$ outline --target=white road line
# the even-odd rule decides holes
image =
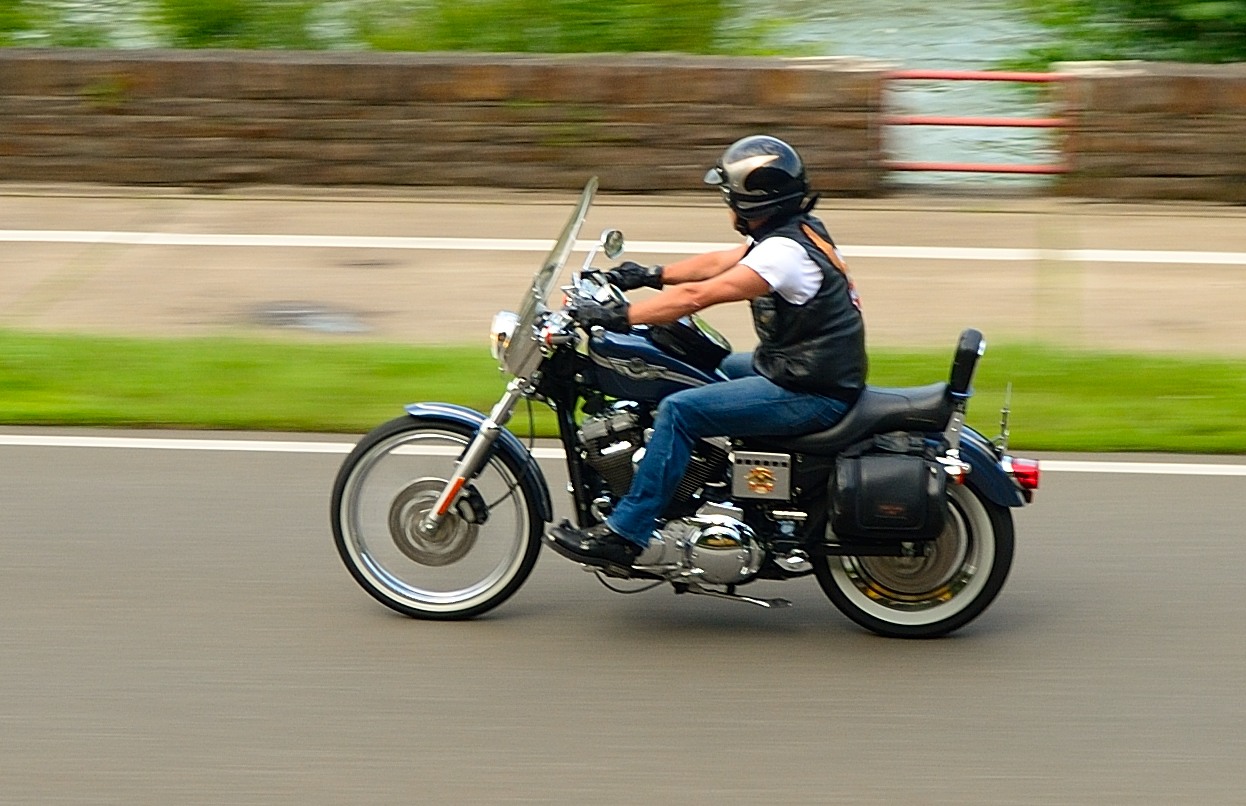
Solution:
[[[18,230],[0,230],[0,242],[21,243],[128,245],[143,246],[248,247],[379,249],[408,250],[546,252],[552,247],[552,240],[530,239],[319,235],[175,233],[130,231]],[[1008,262],[1065,261],[1071,262],[1246,266],[1246,252],[1081,249],[1075,250],[1054,250],[1015,248],[946,247],[879,245],[846,245],[841,247],[846,257],[903,260],[930,260]],[[715,242],[633,241],[628,243],[628,252],[643,254],[693,254],[732,247],[737,244]],[[591,241],[578,241],[575,249],[585,251],[593,245]]]
[[[0,434],[0,446],[23,447],[46,447],[197,451],[346,454],[351,450],[354,444],[328,442],[184,438],[83,436],[51,435]]]
[[[117,449],[279,453],[347,454],[355,445],[350,442],[242,439],[178,438],[7,434],[0,433],[0,447],[45,447]],[[1063,460],[1041,460],[1042,472],[1117,474],[1224,476],[1246,476],[1246,465],[1186,462]],[[561,448],[538,447],[532,452],[537,459],[564,459],[564,454]]]
[[[1067,472],[1113,474],[1182,475],[1205,476],[1246,476],[1246,465],[1229,464],[1165,462],[1120,462],[1098,461],[1043,460],[1040,464],[1043,472]]]

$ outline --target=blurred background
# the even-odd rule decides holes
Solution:
[[[495,234],[539,238],[555,233],[563,196],[524,195],[537,189],[571,191],[599,172],[607,195],[646,193],[643,199],[603,199],[632,238],[675,245],[724,239],[721,208],[699,188],[704,169],[735,137],[789,124],[868,297],[878,380],[889,381],[887,350],[929,350],[940,357],[966,317],[987,328],[996,344],[1236,358],[1246,351],[1237,313],[1243,304],[1246,77],[1246,0],[954,0],[950,2],[782,0],[0,0],[0,213],[6,221],[0,258],[0,324],[10,345],[34,332],[284,338],[470,345],[492,310],[511,303],[533,257],[524,253],[489,254],[490,287],[456,305],[430,304],[430,288],[455,289],[447,268],[480,265],[480,252],[347,247],[350,237],[478,235],[464,223],[486,217]],[[1100,448],[1187,445],[1193,431],[1215,432],[1200,448],[1224,451],[1246,442],[1231,423],[1239,420],[1241,368],[1216,364],[1177,379],[1170,366],[1153,367],[1154,384],[1138,392],[1172,433],[1113,440]],[[55,407],[80,393],[36,391],[35,367],[76,365],[28,343],[8,356],[10,421],[207,424],[194,413],[203,394],[238,395],[236,382],[189,387],[176,413],[136,415],[132,391],[107,415],[84,406]],[[310,417],[290,421],[278,392],[252,424],[349,429],[368,423],[371,413],[342,421],[338,401],[361,382],[352,376]],[[1069,424],[1048,446],[1095,448],[1065,437],[1084,430],[1062,410],[1100,369],[1087,369],[1050,397],[1049,422]],[[219,234],[279,238],[315,232],[343,236],[341,245],[213,245],[196,241]],[[922,69],[1077,79],[1035,83],[898,77],[893,71]],[[1199,417],[1211,427],[1192,426],[1180,387],[1211,376],[1228,379]],[[1063,354],[1035,358],[1029,375],[1051,388],[1074,364]],[[894,169],[915,163],[1051,168],[1053,172]],[[1039,121],[1045,125],[948,125],[947,118]],[[353,357],[300,359],[308,365],[389,364]],[[330,381],[320,376],[287,395],[301,399]],[[751,335],[745,319],[725,327],[743,344]],[[185,242],[151,243],[155,230]],[[223,424],[246,426],[244,411]],[[185,378],[211,376],[201,364]],[[675,254],[635,254],[659,262]]]
[[[1132,59],[1225,62],[1246,59],[1246,2],[1235,0],[963,0],[937,4],[900,0],[855,3],[818,0],[620,0],[603,4],[594,0],[225,0],[0,0],[0,45],[50,47],[159,48],[248,48],[562,53],[569,52],[674,52],[698,54],[873,57],[901,67],[976,70],[1008,68],[1047,69],[1053,62],[1069,60]],[[893,126],[887,130],[887,147],[897,162],[1045,163],[1057,152],[1051,129],[930,126]],[[982,82],[911,82],[892,86],[894,110],[900,114],[938,116],[1051,116],[1057,112],[1050,94],[1031,86]],[[896,189],[953,186],[1040,191],[1051,177],[1020,174],[905,171],[888,180]]]

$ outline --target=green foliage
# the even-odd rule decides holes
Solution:
[[[95,426],[182,426],[195,428],[342,431],[362,431],[402,410],[401,405],[412,400],[446,400],[488,410],[505,384],[486,351],[476,348],[413,349],[394,345],[330,345],[234,339],[170,339],[104,338],[69,335],[27,334],[0,331],[0,422],[15,424],[75,424]]]
[[[759,35],[756,24],[748,32],[731,29],[742,0],[405,0],[117,0],[92,6],[60,0],[0,0],[0,45],[15,44],[24,32],[26,43],[68,46],[114,46],[118,16],[135,21],[153,45],[188,48],[369,48],[378,50],[517,52],[615,52],[764,53],[765,32]],[[785,24],[769,19],[761,28]]]
[[[0,0],[0,46],[10,46],[26,42],[69,47],[98,47],[108,45],[106,32],[91,20],[66,15],[55,4],[25,0]]]
[[[359,432],[396,415],[404,403],[422,400],[448,401],[487,411],[501,394],[506,382],[484,349],[473,347],[416,347],[395,345],[303,343],[233,339],[136,339],[0,332],[0,423]],[[1246,453],[1246,361],[1092,353],[1022,345],[992,345],[979,368],[968,423],[994,437],[1006,385],[1012,382],[1012,445],[1021,450],[1136,451]],[[904,352],[876,350],[871,352],[871,382],[880,385],[920,385],[946,377],[949,355],[943,350]],[[536,406],[536,434],[553,436],[555,420],[544,406]],[[526,435],[527,415],[519,412],[512,426]]]
[[[719,36],[732,10],[729,0],[635,0],[631,2],[602,2],[598,0],[427,0],[418,3],[407,0],[384,0],[362,4],[356,19],[360,38],[371,48],[386,50],[516,52],[545,52],[549,53],[667,51],[694,53],[720,53],[729,46]]]
[[[317,44],[310,30],[310,21],[324,0],[268,0],[262,3],[251,0],[156,0],[154,14],[157,25],[164,29],[172,46],[187,48],[231,47],[242,48],[314,48]]]
[[[1221,62],[1246,61],[1246,0],[1019,0],[1022,7],[1035,21],[1053,31],[1059,41],[1031,52],[1031,59],[1043,64],[1064,60],[1133,59],[1156,61]]]
[[[1014,447],[1032,450],[1113,451],[1159,451],[1217,453],[1241,453],[1246,442],[1246,362],[1221,359],[1091,352],[1034,345],[992,345],[983,359],[974,382],[976,393],[970,405],[968,423],[990,437],[999,431],[994,417],[1002,406],[1008,383],[1013,386],[1011,427]],[[924,359],[935,368],[944,358],[928,354],[871,353],[871,383],[882,385],[909,385],[924,382],[920,371],[913,368]]]
[[[107,2],[88,3],[81,0],[0,0],[0,46],[27,45],[70,47],[109,47],[115,45],[115,30],[124,20],[133,16],[146,0],[111,0]]]
[[[0,46],[6,46],[12,44],[14,40],[14,34],[27,30],[32,26],[29,12],[22,0],[0,0]]]

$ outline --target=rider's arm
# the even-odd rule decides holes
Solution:
[[[769,293],[771,289],[768,283],[756,271],[739,263],[704,280],[683,283],[666,289],[655,295],[632,303],[629,309],[629,320],[631,324],[658,324],[670,322],[713,305],[727,302],[747,300]]]
[[[706,280],[719,275],[737,265],[745,256],[748,248],[744,245],[735,248],[705,253],[697,255],[667,264],[662,269],[662,281],[664,285],[677,285]]]

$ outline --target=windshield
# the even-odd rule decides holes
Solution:
[[[535,324],[537,316],[543,308],[548,295],[552,292],[573,249],[580,229],[587,215],[598,186],[598,177],[592,177],[585,186],[578,202],[553,248],[536,274],[528,293],[521,302],[519,313],[519,324],[515,333],[528,333]]]

